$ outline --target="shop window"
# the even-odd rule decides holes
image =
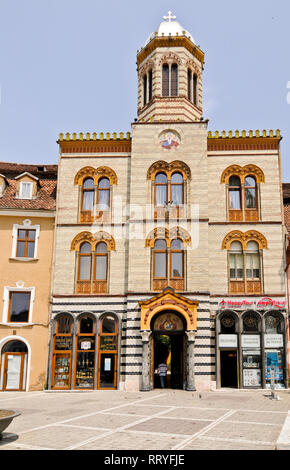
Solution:
[[[106,315],[101,319],[101,323],[99,339],[98,366],[98,389],[117,389],[117,367],[118,353],[117,330],[117,323],[116,318],[112,315]]]
[[[94,323],[93,319],[89,316],[83,316],[79,321],[79,325],[78,334],[76,338],[76,349],[75,372],[75,388],[90,389],[94,388],[95,353],[95,342]]]
[[[53,339],[53,353],[52,376],[52,388],[66,389],[70,389],[71,379],[72,346],[72,319],[68,314],[63,314],[58,318],[56,326],[56,332]]]

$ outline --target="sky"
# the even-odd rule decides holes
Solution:
[[[218,0],[197,1],[193,0],[138,0],[0,0],[0,161],[38,164],[55,164],[58,160],[58,146],[56,142],[60,132],[126,132],[131,130],[131,124],[137,115],[137,83],[136,60],[137,50],[143,47],[148,36],[157,29],[164,16],[170,9],[183,27],[190,32],[205,55],[203,78],[203,117],[209,120],[209,131],[281,129],[282,180],[290,183],[290,27],[290,0]]]

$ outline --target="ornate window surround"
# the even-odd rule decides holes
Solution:
[[[248,164],[243,167],[237,164],[233,164],[235,165],[231,165],[224,170],[221,176],[221,184],[226,184],[226,191],[227,195],[226,199],[227,207],[227,217],[229,221],[257,221],[261,219],[261,206],[260,187],[260,183],[265,183],[265,176],[263,171],[257,166],[253,164]],[[235,176],[239,177],[241,185],[241,189],[240,193],[241,199],[241,209],[230,209],[229,198],[229,180],[231,176]],[[246,208],[245,199],[245,179],[250,176],[254,177],[256,181],[256,193],[257,203],[256,208]]]
[[[250,230],[244,233],[238,230],[233,230],[224,237],[222,244],[222,249],[227,250],[228,262],[228,290],[230,294],[262,294],[264,290],[263,275],[263,249],[268,249],[268,242],[264,235],[259,232],[254,230]],[[246,264],[247,243],[254,240],[258,245],[259,252],[260,280],[248,280],[245,274]],[[242,247],[243,263],[243,268],[244,272],[243,279],[239,280],[231,280],[230,275],[230,252],[231,244],[235,241],[240,242]]]
[[[38,260],[37,256],[38,244],[39,237],[40,231],[40,226],[39,224],[31,225],[31,220],[29,219],[24,219],[21,226],[21,224],[13,224],[12,235],[12,247],[11,258],[9,259],[13,259],[26,262],[29,261],[34,260]],[[35,236],[34,255],[32,258],[24,257],[18,257],[16,256],[17,252],[17,248],[18,230],[35,230]]]

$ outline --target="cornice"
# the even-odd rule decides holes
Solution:
[[[185,36],[171,36],[167,37],[156,37],[151,40],[146,46],[139,51],[137,51],[137,69],[139,69],[140,64],[157,48],[183,47],[186,49],[194,56],[198,59],[203,67],[204,61],[204,54],[199,47],[193,44],[192,41]]]

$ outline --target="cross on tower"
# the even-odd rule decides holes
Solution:
[[[165,19],[168,19],[168,22],[172,22],[170,21],[176,19],[176,16],[172,16],[172,12],[170,11],[168,11],[168,16],[164,16],[163,19],[167,20]]]

